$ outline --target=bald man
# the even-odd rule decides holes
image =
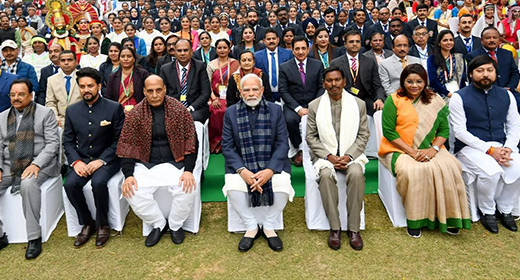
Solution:
[[[184,241],[185,235],[182,226],[192,209],[197,193],[195,189],[196,185],[193,173],[196,164],[198,144],[194,122],[189,112],[182,103],[172,97],[166,96],[167,90],[162,78],[156,75],[151,75],[145,80],[144,94],[146,98],[128,113],[121,134],[116,153],[122,160],[122,168],[125,178],[122,190],[134,212],[147,224],[153,228],[146,239],[145,246],[150,247],[158,243],[163,233],[170,229],[172,242],[179,245]],[[160,187],[168,187],[173,198],[170,214],[166,220],[153,196]],[[152,130],[148,129],[152,123]]]

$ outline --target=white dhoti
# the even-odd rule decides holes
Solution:
[[[455,155],[461,162],[465,180],[467,184],[472,184],[476,182],[477,197],[478,207],[483,214],[494,215],[496,209],[505,214],[509,214],[518,201],[518,195],[520,191],[520,154],[513,152],[510,157],[514,160],[509,162],[509,167],[502,166],[492,157],[482,152],[468,146],[466,146]],[[502,144],[495,142],[488,142],[489,146],[500,147]]]
[[[158,204],[155,200],[153,194],[160,188],[167,188],[172,196],[173,200],[168,220],[169,228],[175,231],[179,230],[187,218],[194,204],[196,192],[194,191],[188,194],[184,192],[179,184],[179,179],[183,172],[183,169],[179,170],[170,163],[165,163],[157,165],[150,169],[140,163],[137,163],[134,171],[134,176],[137,182],[138,188],[132,198],[127,199],[134,212],[147,224],[151,225],[154,228],[159,228],[164,229],[166,222]]]
[[[224,196],[228,197],[228,201],[237,214],[240,216],[246,226],[246,230],[254,230],[257,228],[258,224],[252,210],[249,206],[249,201],[247,188],[248,186],[239,174],[225,174],[225,184],[222,191],[223,191]],[[266,230],[274,230],[275,226],[276,220],[283,211],[288,201],[292,201],[295,193],[291,183],[290,174],[283,172],[280,174],[274,174],[271,180],[274,194],[274,202],[272,206],[269,206],[263,225]]]

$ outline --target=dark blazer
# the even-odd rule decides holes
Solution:
[[[270,59],[270,57],[268,57],[268,52],[267,54],[268,49],[267,48],[260,51],[255,52],[255,67],[261,69],[263,73],[265,73],[269,75],[270,72],[268,59]],[[278,61],[279,65],[286,61],[293,58],[293,55],[291,51],[278,47]]]
[[[468,53],[465,42],[463,40],[460,36],[460,35],[455,37],[454,42],[454,52],[463,54],[463,56],[465,59]],[[472,38],[472,43],[470,51],[471,52],[482,47],[480,38],[475,36],[471,36]]]
[[[378,65],[375,60],[360,54],[359,57],[359,72],[358,77],[366,91],[364,92],[361,91],[357,96],[366,102],[367,110],[367,114],[372,115],[374,114],[373,104],[377,99],[386,100],[386,95],[381,83],[378,69]],[[350,65],[347,56],[345,55],[331,61],[331,66],[337,66],[343,70],[347,79],[345,90],[349,91],[353,85],[353,78],[350,71]]]
[[[47,81],[50,76],[54,75],[54,67],[53,69],[54,64],[52,62],[51,64],[41,69],[41,71],[39,83],[39,91],[35,92],[36,96],[35,101],[39,104],[45,106],[46,93],[47,87]]]
[[[120,160],[116,155],[116,150],[120,134],[124,123],[125,115],[122,106],[118,103],[104,98],[100,98],[90,107],[83,101],[78,102],[69,106],[66,111],[65,123],[63,137],[63,146],[69,163],[71,164],[77,160],[81,160],[86,163],[98,159],[105,161],[109,165],[114,162],[114,168],[120,169]]]
[[[373,60],[377,62],[376,57],[375,57],[373,49],[371,49],[363,53],[363,57],[364,56],[368,58],[375,59]],[[393,55],[394,54],[393,51],[385,49],[383,49],[383,54],[385,58],[385,59]]]
[[[228,84],[226,96],[226,106],[229,107],[232,105],[237,103],[240,99],[240,95],[238,90],[236,81],[234,78],[234,74],[233,74],[230,79]],[[269,78],[267,74],[262,72],[261,76],[262,82],[264,86],[264,91],[263,95],[267,101],[269,101],[273,102],[272,98],[272,94],[271,87],[267,85],[269,85]]]
[[[393,48],[393,38],[391,34],[388,34],[384,39],[384,48],[388,50],[392,50]],[[410,48],[414,45],[414,43],[412,39],[408,37],[409,44]],[[400,35],[403,34],[402,32]]]
[[[233,47],[231,51],[231,57],[238,59],[240,54],[245,50],[244,46],[238,44],[234,46]],[[264,44],[260,43],[255,43],[254,46],[254,52],[262,50],[266,48],[266,47]]]
[[[239,27],[238,23],[236,19],[236,17],[233,24],[231,21],[231,19],[229,19],[228,27],[229,29],[233,29]]]
[[[190,72],[189,70],[187,80],[188,85],[187,100],[188,104],[196,110],[203,108],[209,108],[207,103],[211,94],[211,88],[207,72],[207,65],[203,62],[196,60],[192,58],[191,61]],[[165,83],[167,90],[167,94],[179,100],[181,93],[181,87],[179,79],[179,74],[176,65],[176,60],[161,66],[160,75]]]
[[[436,21],[430,19],[426,19],[426,27],[428,31],[429,35],[428,44],[433,45],[434,45],[438,34],[438,25]],[[407,37],[410,38],[412,37],[414,28],[419,25],[419,21],[417,17],[409,22],[404,24],[403,25],[404,32]]]
[[[331,49],[332,55],[331,57],[329,53],[329,65],[332,60],[339,57],[345,53],[341,53],[341,48],[336,47],[332,47]],[[317,56],[319,57],[315,57],[315,54],[314,49],[315,45],[314,44],[312,48],[311,46],[308,56],[308,58],[311,58],[316,59],[321,62],[319,55]]]
[[[201,48],[198,48],[193,54],[193,58],[200,61],[203,61],[201,50]],[[219,57],[217,55],[214,47],[210,47],[210,54],[209,52],[210,57],[210,61],[206,62],[207,63],[208,63],[213,60]]]
[[[145,97],[143,92],[144,86],[144,81],[150,74],[145,69],[138,67],[134,67],[132,81],[133,79],[133,85],[134,91],[133,96],[138,104]],[[106,90],[104,96],[106,98],[118,102],[121,83],[122,70],[120,67],[117,71],[109,75]]]
[[[175,58],[176,57],[172,57],[168,52],[167,54],[159,58],[157,62],[156,69],[156,73],[160,73],[160,70],[162,66],[168,63],[173,61]]]
[[[420,58],[420,55],[417,47],[415,43],[414,43],[410,46],[409,50],[408,55],[415,57]],[[433,46],[429,44],[427,46],[428,56],[434,55],[433,54]]]
[[[388,31],[386,34],[383,29],[382,24],[383,23],[379,22],[372,25],[371,26],[369,32],[369,39],[373,33],[376,32],[386,35],[390,34],[390,22],[387,23],[388,27]]]
[[[498,68],[498,75],[496,83],[499,87],[505,87],[509,88],[512,93],[514,94],[518,101],[516,89],[518,85],[520,77],[519,71],[511,52],[505,49],[497,48],[496,52],[496,56],[499,67]],[[488,55],[485,49],[481,47],[468,54],[466,58],[468,65],[474,57],[481,55]]]
[[[281,106],[274,103],[267,102],[271,119],[271,157],[266,167],[272,170],[276,175],[284,171],[290,174],[291,168],[289,160],[287,156],[289,148],[288,139],[288,134]],[[237,119],[237,105],[232,105],[225,111],[222,138],[222,149],[225,160],[225,174],[235,174],[237,169],[245,166],[241,151],[241,142],[239,138]]]
[[[337,46],[339,47],[343,45],[343,41],[342,37],[344,30],[344,28],[343,28],[336,23],[334,23],[333,26],[332,30],[332,34],[329,35],[329,41],[332,45]],[[323,25],[326,29],[327,27],[324,23]]]
[[[287,28],[290,27],[294,29],[296,34],[296,36],[304,36],[305,34],[300,25],[293,24],[289,23],[287,23]],[[282,35],[283,35],[283,31],[280,24],[277,24],[274,28],[277,33],[279,38],[283,38]]]
[[[369,38],[370,32],[370,28],[371,24],[369,23],[365,23],[362,28],[363,32],[362,33],[362,41],[361,45],[366,49],[370,44],[370,36]],[[355,23],[346,27],[346,31],[350,30],[354,30],[358,31],[359,30],[356,24]]]
[[[102,77],[102,91],[103,97],[105,94],[107,85],[109,77],[113,72],[112,73],[112,68],[113,64],[110,62],[105,62],[101,64],[100,67],[99,71]]]
[[[279,93],[284,102],[284,106],[285,106],[294,111],[299,106],[308,108],[308,104],[317,97],[321,96],[324,92],[322,81],[324,69],[322,62],[318,60],[310,58],[307,58],[305,69],[306,74],[305,79],[306,81],[304,86],[299,70],[299,66],[297,64],[296,59],[292,59],[280,65],[279,76]]]
[[[1,112],[11,107],[11,100],[9,96],[10,91],[10,87],[13,81],[19,78],[19,76],[15,74],[8,73],[4,71],[1,71],[0,80],[0,112]],[[44,98],[44,104],[45,102],[45,96]]]

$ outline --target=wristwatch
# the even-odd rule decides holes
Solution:
[[[435,151],[436,150],[437,153],[438,151],[439,153],[440,149],[438,146],[434,145],[432,145],[432,147]]]

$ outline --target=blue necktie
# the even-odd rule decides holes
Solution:
[[[66,81],[65,86],[67,94],[67,96],[69,96],[71,85],[71,77],[69,76],[65,76]]]
[[[277,74],[276,76],[277,71],[277,67],[276,63],[275,54],[274,52],[271,52],[271,65],[272,63],[271,70],[271,74],[272,72],[271,79],[271,83],[273,87],[277,87]]]
[[[468,53],[471,52],[471,46],[470,42],[471,38],[464,38],[466,47]]]
[[[53,74],[56,74],[60,68],[59,66],[53,66]]]
[[[182,69],[181,86],[181,92],[180,99],[182,104],[186,107],[188,107],[187,96],[187,69],[185,68]]]

